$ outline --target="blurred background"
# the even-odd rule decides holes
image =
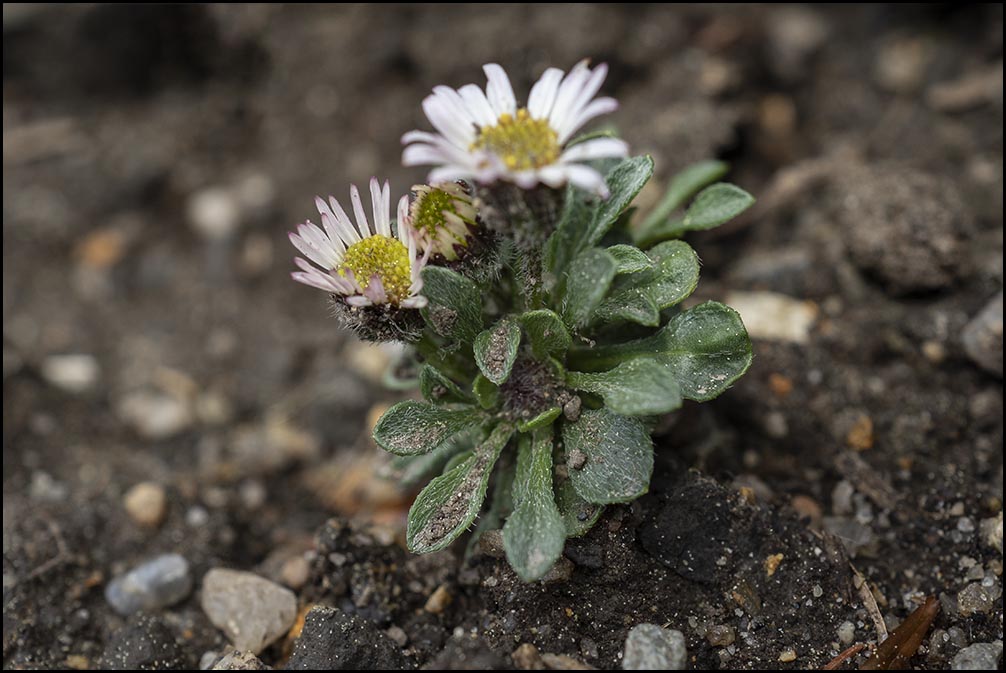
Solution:
[[[293,252],[285,232],[313,214],[313,195],[346,196],[349,184],[387,176],[396,198],[423,174],[400,166],[400,134],[426,125],[419,101],[436,84],[483,83],[482,63],[499,62],[510,72],[519,100],[546,66],[568,68],[585,56],[611,65],[604,91],[622,102],[612,121],[636,152],[654,155],[658,177],[640,198],[655,203],[667,178],[694,160],[722,157],[733,165],[729,179],[759,197],[757,206],[731,226],[690,239],[705,263],[698,298],[723,298],[741,310],[756,342],[756,364],[744,381],[707,410],[689,406],[658,444],[682,446],[685,465],[742,486],[850,541],[863,561],[903,617],[910,592],[958,592],[934,567],[958,576],[958,560],[981,547],[979,522],[1001,512],[1002,478],[1003,6],[923,6],[391,5],[290,6],[89,4],[74,6],[5,4],[3,11],[3,424],[4,664],[95,662],[119,621],[101,597],[101,585],[146,557],[178,551],[200,570],[217,564],[252,569],[297,588],[307,580],[301,557],[328,516],[363,517],[397,535],[411,497],[378,476],[383,459],[369,440],[369,426],[393,397],[378,382],[391,350],[359,345],[330,315],[324,294],[290,281]],[[907,512],[952,510],[961,511],[917,522]],[[882,485],[860,486],[867,474],[879,475]]]

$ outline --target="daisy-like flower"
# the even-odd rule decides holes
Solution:
[[[501,66],[489,63],[483,67],[488,81],[485,91],[472,83],[457,90],[439,85],[423,102],[424,112],[438,133],[412,131],[403,136],[405,165],[435,165],[428,178],[430,184],[468,178],[487,185],[503,179],[527,190],[540,183],[554,188],[568,183],[606,198],[608,190],[601,173],[582,162],[602,158],[621,158],[627,156],[627,144],[616,138],[596,138],[568,147],[573,134],[591,119],[617,110],[617,101],[609,97],[594,98],[607,75],[607,66],[603,63],[592,69],[582,60],[566,75],[559,69],[549,67],[531,89],[526,106],[519,108],[508,76]]]
[[[367,218],[359,192],[355,185],[349,189],[356,222],[355,226],[334,196],[327,203],[318,196],[315,202],[321,216],[322,228],[308,221],[298,226],[297,232],[289,235],[292,243],[307,259],[298,257],[294,261],[300,269],[291,276],[299,282],[342,297],[348,306],[357,307],[380,305],[405,308],[421,308],[428,302],[420,293],[422,289],[421,271],[430,255],[417,256],[417,241],[413,231],[407,224],[409,203],[406,195],[398,203],[397,236],[392,233],[390,211],[390,188],[387,181],[381,186],[376,178],[371,178],[370,187],[372,200],[373,228]]]
[[[440,258],[449,262],[458,260],[465,252],[478,228],[478,217],[469,188],[463,183],[450,182],[433,185],[416,185],[411,188],[415,197],[409,209],[409,223],[418,241],[420,250],[431,252],[435,260]]]

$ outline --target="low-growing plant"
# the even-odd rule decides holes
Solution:
[[[528,582],[543,577],[561,555],[566,539],[587,533],[608,504],[629,502],[647,492],[654,462],[651,432],[654,418],[681,408],[684,400],[713,400],[748,369],[752,356],[749,338],[737,312],[714,300],[682,308],[698,283],[700,262],[682,235],[719,226],[748,208],[754,199],[741,188],[720,181],[728,167],[718,160],[694,164],[672,179],[662,200],[643,216],[631,205],[654,171],[650,156],[630,157],[625,143],[608,132],[574,136],[588,121],[618,107],[612,98],[596,98],[607,70],[581,62],[568,73],[549,68],[531,90],[526,107],[518,107],[508,77],[498,65],[485,66],[488,86],[436,87],[422,106],[437,133],[414,131],[403,136],[405,165],[433,165],[427,181],[402,198],[392,220],[389,185],[371,181],[372,227],[356,187],[350,189],[355,224],[336,199],[317,200],[322,226],[304,223],[290,239],[312,263],[299,258],[296,280],[330,292],[337,314],[365,340],[407,342],[407,355],[387,376],[396,388],[418,387],[423,399],[398,402],[375,424],[374,440],[397,457],[395,463],[405,483],[418,484],[435,474],[415,500],[408,517],[407,542],[413,553],[443,550],[480,519],[476,533],[500,527],[507,558],[518,575]]]

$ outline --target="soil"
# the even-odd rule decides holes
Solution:
[[[998,549],[988,539],[1002,508],[1003,6],[330,6],[4,6],[3,434],[4,668],[192,667],[228,652],[226,640],[200,608],[198,583],[213,566],[249,570],[294,587],[305,619],[258,658],[269,666],[511,667],[526,662],[530,642],[552,666],[618,667],[629,628],[649,622],[683,632],[691,668],[817,668],[856,642],[869,646],[842,665],[851,669],[929,595],[942,607],[910,666],[944,669],[966,645],[1003,641],[1001,518]],[[630,506],[608,508],[592,532],[567,544],[564,559],[545,583],[525,585],[508,568],[490,534],[465,561],[465,541],[433,556],[411,557],[400,544],[410,495],[382,477],[390,462],[368,439],[373,421],[399,394],[381,388],[380,373],[394,349],[363,347],[332,320],[322,294],[292,283],[287,229],[312,214],[312,197],[385,175],[399,192],[422,175],[399,165],[400,133],[425,126],[418,101],[434,84],[479,81],[482,62],[499,61],[523,91],[547,65],[569,66],[586,55],[612,66],[605,90],[622,102],[612,119],[635,150],[654,155],[659,177],[640,197],[655,204],[662,181],[692,161],[718,156],[732,163],[730,179],[760,198],[755,207],[732,224],[688,238],[704,261],[696,300],[782,301],[778,324],[753,331],[756,358],[748,375],[714,403],[687,405],[659,425],[657,466],[650,494]],[[108,581],[144,560],[171,551],[188,559],[197,588],[179,604],[123,619],[104,598]],[[123,497],[137,482],[163,485],[167,510],[143,526],[127,510]],[[288,560],[308,559],[307,577],[296,577]],[[969,600],[977,590],[992,599],[979,610]]]

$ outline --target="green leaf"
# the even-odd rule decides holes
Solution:
[[[508,378],[513,365],[516,358],[521,338],[521,331],[519,326],[515,321],[505,318],[499,321],[492,327],[479,333],[474,342],[474,354],[476,363],[484,376],[489,380],[497,385],[501,385]]]
[[[428,265],[422,272],[424,283],[422,293],[429,301],[428,305],[421,310],[422,315],[433,331],[443,336],[470,343],[482,329],[482,294],[473,281],[447,268]]]
[[[493,408],[498,401],[499,391],[498,387],[481,374],[477,374],[473,382],[473,393],[477,400],[480,407],[487,410]]]
[[[501,424],[495,428],[486,440],[466,459],[430,482],[418,495],[409,512],[406,537],[409,550],[415,553],[428,553],[445,548],[471,525],[478,514],[484,500],[491,472],[503,448],[511,436],[512,430],[507,424]]]
[[[607,408],[619,414],[631,416],[664,414],[679,408],[682,403],[681,391],[670,366],[653,358],[639,358],[621,364],[607,372],[594,373],[568,372],[566,381],[571,387],[599,395],[603,398]]]
[[[577,493],[587,502],[601,504],[628,502],[647,492],[653,467],[653,449],[649,431],[639,419],[619,415],[604,409],[583,411],[576,423],[564,423],[563,434],[569,476]]]
[[[538,580],[548,572],[562,553],[566,537],[566,525],[553,499],[552,478],[552,430],[540,430],[531,438],[524,439],[519,443],[517,469],[513,485],[513,496],[515,509],[503,527],[503,541],[509,563],[523,580],[528,582]]]
[[[567,478],[557,482],[555,499],[565,524],[567,538],[574,537],[579,537],[587,533],[595,524],[603,512],[604,506],[599,504],[589,503],[578,495],[571,480]]]
[[[692,203],[687,210],[682,225],[686,231],[705,230],[714,228],[732,219],[750,207],[755,201],[754,197],[744,190],[734,185],[727,183],[717,183],[703,190]]]
[[[653,264],[653,268],[628,276],[618,289],[612,292],[597,309],[595,319],[604,322],[611,322],[617,319],[627,320],[649,326],[659,326],[659,312],[684,300],[694,291],[699,279],[699,260],[693,249],[684,241],[667,241],[653,248],[647,253]]]
[[[734,309],[720,303],[710,301],[683,312],[671,320],[664,329],[670,334],[663,357],[673,371],[684,397],[701,402],[716,398],[746,372],[753,360],[751,341],[739,315]]]
[[[746,372],[752,361],[751,343],[740,317],[734,309],[717,302],[707,302],[677,314],[659,331],[648,337],[619,344],[570,350],[568,357],[570,366],[581,371],[596,371],[609,369],[622,362],[642,357],[655,357],[669,365],[677,380],[684,398],[699,401],[707,401],[715,398]]]
[[[422,396],[427,401],[435,404],[454,403],[472,403],[472,398],[455,383],[433,366],[425,364],[420,371],[419,380],[419,385]]]
[[[716,160],[699,161],[687,167],[672,178],[665,195],[661,201],[642,222],[639,228],[640,234],[645,234],[654,228],[665,223],[670,215],[701,189],[724,176],[730,167],[727,163]]]
[[[587,323],[606,293],[616,273],[617,264],[613,256],[603,250],[592,247],[579,255],[571,263],[565,285],[565,293],[561,308],[562,318],[572,328],[579,327]]]
[[[459,432],[480,422],[483,414],[470,407],[446,408],[412,400],[408,400],[399,403],[390,408],[378,421],[373,432],[374,439],[384,449],[397,455],[415,455],[427,453],[436,449]]]
[[[553,407],[528,420],[519,422],[517,428],[519,432],[524,433],[548,426],[562,413],[561,407]]]
[[[546,244],[543,267],[552,274],[561,285],[563,272],[579,254],[596,245],[616,221],[621,213],[626,209],[653,173],[653,159],[647,155],[622,160],[605,174],[605,181],[610,192],[609,199],[599,202],[593,197],[572,187],[567,188],[565,203],[556,230]]]
[[[652,262],[645,252],[634,246],[625,244],[618,244],[606,248],[607,252],[615,258],[617,265],[616,273],[621,274],[634,273],[646,270],[652,267]]]
[[[533,353],[540,358],[555,354],[564,354],[571,344],[571,337],[566,327],[559,316],[551,310],[542,309],[524,313],[519,319],[531,345]]]

